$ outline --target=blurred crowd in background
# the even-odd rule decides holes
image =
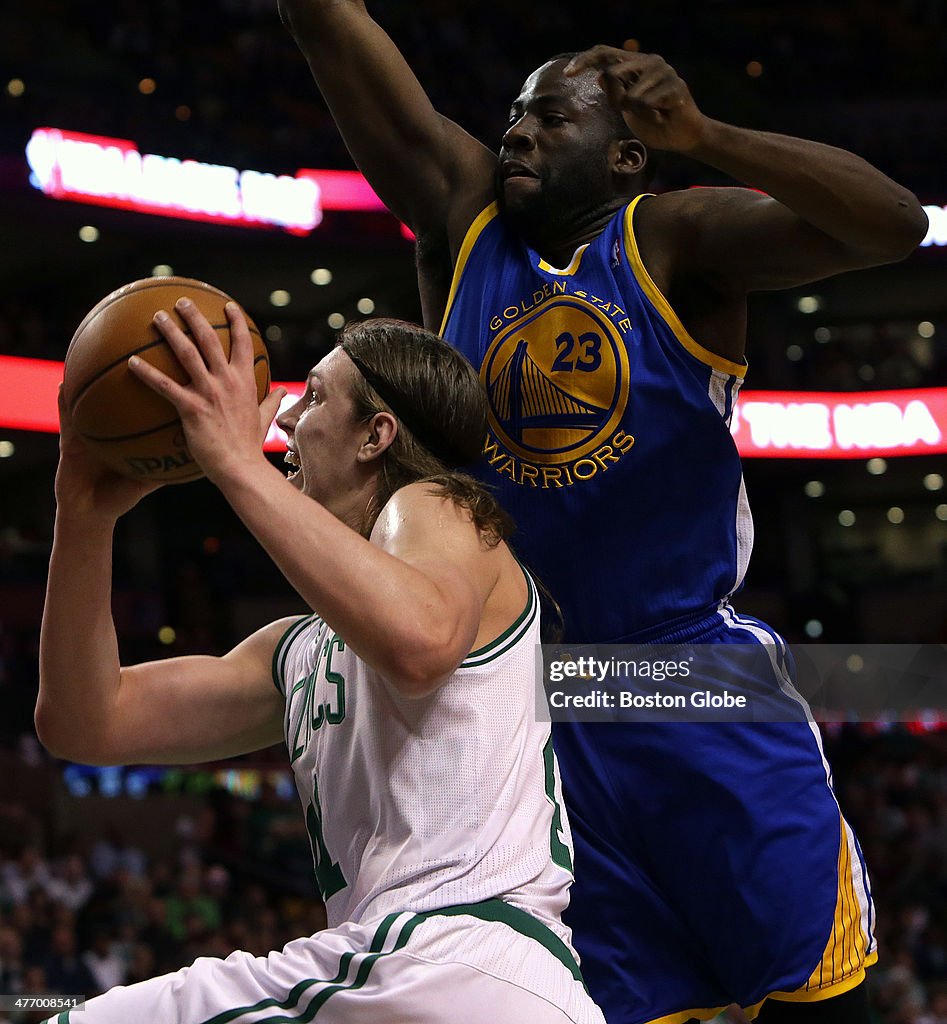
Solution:
[[[154,832],[131,836],[123,833],[120,823],[106,827],[96,839],[84,842],[49,828],[44,811],[13,799],[0,800],[0,993],[7,995],[34,994],[95,995],[119,984],[129,984],[184,967],[200,956],[225,957],[238,948],[261,956],[325,925],[324,910],[316,899],[308,841],[298,804],[265,792],[252,802],[217,791],[193,814],[181,814],[174,823],[174,849],[161,858],[153,853]],[[42,1020],[44,1015],[0,1011],[0,1021]]]
[[[38,808],[8,795],[0,801],[0,993],[93,994],[190,964],[197,955],[224,956],[239,948],[260,956],[324,925],[324,910],[315,900],[308,840],[296,797],[266,786],[253,801],[217,788],[173,822],[173,842],[154,854],[155,831],[131,835],[117,820],[94,839],[82,840],[56,826],[49,808]],[[860,836],[871,871],[878,916],[879,963],[870,973],[872,1006],[878,1024],[947,1024],[947,864],[942,853],[947,843],[947,735],[914,735],[902,728],[873,733],[847,726],[826,738],[826,753],[835,764],[841,807]],[[54,770],[29,736],[19,738],[20,755],[37,771]],[[277,752],[252,762],[270,769],[281,759]],[[74,798],[81,816],[83,800],[108,802],[102,795]],[[0,1021],[27,1021],[39,1018],[0,1014]],[[165,797],[153,795],[142,799],[159,802]]]

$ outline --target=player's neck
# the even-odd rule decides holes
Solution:
[[[326,497],[309,494],[336,518],[364,537],[368,538],[379,512],[377,497],[377,481],[374,474],[370,479],[348,489]]]
[[[579,209],[561,218],[554,224],[546,223],[534,225],[523,223],[519,229],[525,241],[550,265],[556,267],[566,267],[579,247],[593,240],[602,232],[618,210],[629,201],[624,197],[614,197],[590,209]]]

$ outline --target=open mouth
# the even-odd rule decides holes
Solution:
[[[284,463],[291,467],[292,471],[287,476],[291,480],[298,475],[301,464],[297,453],[293,448],[288,448],[284,456]]]
[[[539,176],[525,165],[514,162],[505,162],[501,168],[501,175],[504,181],[508,181],[515,178],[524,178],[535,179]]]

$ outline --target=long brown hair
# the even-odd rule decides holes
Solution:
[[[512,534],[513,522],[487,487],[460,469],[476,463],[482,456],[487,426],[487,398],[474,368],[461,354],[432,332],[404,321],[381,318],[349,323],[341,332],[337,342],[360,371],[354,375],[353,398],[357,417],[367,420],[382,410],[394,414],[400,423],[394,443],[384,452],[375,504],[375,517],[397,490],[412,482],[425,481],[468,512],[482,537],[492,547]]]

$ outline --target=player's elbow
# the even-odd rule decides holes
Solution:
[[[409,638],[404,638],[391,652],[383,674],[401,695],[410,698],[419,698],[427,696],[442,686],[456,670],[469,650],[469,643],[465,643],[456,630],[444,629],[437,633],[425,632]]]
[[[437,690],[450,676],[456,669],[459,663],[458,659],[445,658],[442,653],[431,650],[415,651],[413,658],[410,651],[401,652],[386,665],[383,674],[395,689],[402,696],[414,699],[425,697]]]
[[[92,732],[71,717],[64,718],[50,703],[41,699],[37,701],[34,713],[34,726],[38,739],[49,754],[58,759],[93,765],[106,765],[122,763],[115,751],[111,749],[101,734]]]
[[[63,735],[61,730],[57,728],[56,717],[49,704],[40,698],[37,702],[34,711],[34,727],[39,741],[48,752],[55,757],[62,758],[68,756],[61,752]]]
[[[929,230],[929,218],[924,208],[913,194],[905,202],[905,249],[904,256],[910,255],[924,240]]]
[[[325,27],[334,12],[355,6],[355,0],[279,0],[278,6],[280,17],[284,25],[300,43],[313,41],[321,29]]]
[[[907,191],[899,199],[888,224],[882,249],[879,253],[880,262],[898,262],[909,256],[919,246],[926,236],[929,226],[927,214],[915,196]]]

